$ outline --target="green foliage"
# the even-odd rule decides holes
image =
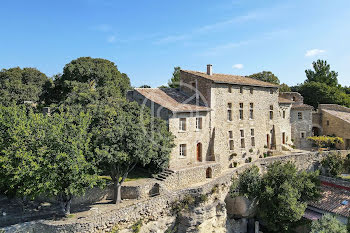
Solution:
[[[342,138],[340,137],[322,136],[314,136],[312,137],[308,137],[307,139],[313,142],[318,148],[329,147],[333,147],[337,144],[343,144],[344,142]]]
[[[329,175],[335,177],[339,175],[340,175],[344,168],[344,160],[341,156],[340,154],[334,153],[329,153],[321,162],[321,164],[325,171],[326,175]]]
[[[3,105],[9,105],[13,102],[17,104],[21,104],[25,101],[33,101],[34,103],[39,102],[45,85],[50,82],[46,75],[34,68],[23,68],[15,67],[17,68],[4,69],[0,71],[0,103]]]
[[[318,172],[307,173],[303,172],[299,173],[293,163],[289,162],[285,164],[281,164],[280,162],[276,162],[268,167],[267,173],[263,176],[261,184],[261,190],[259,195],[258,214],[270,231],[277,232],[284,232],[288,231],[292,223],[301,219],[307,206],[307,202],[319,198],[320,194],[320,183],[318,179]]]
[[[142,220],[139,220],[133,224],[131,228],[133,233],[137,233],[140,232],[143,222]]]
[[[250,147],[249,152],[252,153],[253,151],[252,147],[251,149]]]
[[[230,188],[230,193],[232,197],[237,197],[235,196],[241,195],[246,197],[250,199],[253,199],[259,196],[261,185],[261,178],[259,172],[259,168],[255,165],[245,170],[240,176],[238,180],[234,180],[232,185]]]
[[[253,74],[248,76],[250,78],[251,78],[262,81],[272,83],[278,85],[280,84],[280,81],[277,76],[275,76],[272,72],[268,71],[261,71],[263,72]]]
[[[311,232],[309,233],[346,233],[348,232],[346,226],[337,220],[337,218],[329,214],[326,214],[322,216],[322,218],[316,221],[313,221],[311,225]]]
[[[201,194],[199,198],[199,201],[202,202],[202,203],[207,201],[208,199],[208,195],[206,194]]]
[[[85,94],[89,90],[96,92],[99,99],[114,98],[125,97],[127,89],[130,89],[130,80],[126,74],[119,72],[116,65],[112,62],[104,59],[87,57],[81,57],[65,65],[62,76],[58,76],[55,80],[55,91],[57,99],[56,102],[64,101],[71,92],[76,92],[75,87],[77,84],[79,87],[80,91],[84,83]]]
[[[336,86],[331,86],[325,83],[311,81],[292,88],[292,90],[300,93],[304,98],[304,103],[308,104],[316,108],[318,107],[318,104],[337,104],[345,106],[350,107],[350,96],[345,93],[342,89]]]
[[[171,80],[168,81],[168,86],[171,88],[179,88],[180,84],[180,72],[181,68],[179,67],[174,67],[174,72],[173,72]]]
[[[287,85],[288,84],[282,83],[279,88],[279,91],[282,92],[291,92],[291,88]]]
[[[140,86],[140,88],[151,88],[151,86],[147,85],[144,85]]]
[[[178,201],[173,202],[171,206],[172,206],[171,208],[174,213],[175,214],[179,214],[182,210],[187,211],[191,205],[195,204],[196,202],[195,198],[192,195],[188,194],[186,195],[185,195],[183,199]]]
[[[330,65],[324,60],[318,60],[315,62],[313,62],[313,65],[314,71],[310,69],[306,70],[305,69],[306,76],[307,78],[305,82],[307,83],[312,82],[316,82],[325,84],[329,86],[336,86],[338,85],[338,81],[337,79],[338,73],[330,70]]]
[[[151,163],[160,168],[165,168],[168,164],[170,153],[173,146],[173,136],[167,129],[166,123],[162,120],[158,118],[152,118],[148,108],[143,108],[135,102],[129,102],[125,100],[102,102],[97,108],[94,114],[94,126],[92,129],[94,150],[96,160],[103,171],[112,178],[116,188],[120,191],[120,187],[130,172],[137,164],[144,166]],[[115,195],[114,202],[120,202],[120,196],[115,189]]]

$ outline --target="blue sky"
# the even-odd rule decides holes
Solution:
[[[339,72],[339,82],[344,85],[350,85],[350,0],[306,0],[277,1],[267,0],[224,0],[220,1],[204,0],[183,0],[179,1],[157,0],[139,1],[133,0],[124,1],[110,0],[86,0],[36,1],[2,0],[0,6],[0,68],[21,67],[35,67],[50,76],[62,71],[64,65],[74,59],[82,56],[101,57],[115,62],[121,72],[127,73],[133,86],[146,84],[156,87],[166,83],[171,76],[174,66],[179,66],[184,69],[205,71],[207,63],[213,64],[213,72],[247,75],[268,69],[278,76],[281,81],[291,85],[305,81],[304,70],[310,68],[313,60],[325,59],[331,64],[331,68]]]

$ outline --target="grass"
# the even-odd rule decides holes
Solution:
[[[143,169],[141,169],[135,168],[134,170],[130,172],[128,176],[125,180],[124,182],[133,181],[145,178],[149,178],[152,176],[148,172]],[[110,176],[99,176],[99,178],[107,180],[112,180]]]

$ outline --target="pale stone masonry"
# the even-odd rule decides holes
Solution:
[[[302,103],[302,97],[294,94],[281,96],[277,85],[241,76],[213,73],[212,66],[208,64],[206,72],[181,70],[180,89],[137,88],[128,93],[128,99],[150,107],[154,115],[162,118],[168,122],[169,129],[175,136],[175,147],[171,154],[170,168],[174,170],[206,165],[208,168],[204,174],[198,174],[198,179],[210,178],[219,174],[218,167],[225,169],[255,160],[264,156],[267,151],[281,152],[282,150],[290,150],[294,140],[297,147],[307,147],[304,141],[311,133],[311,109]],[[299,112],[303,112],[303,121],[297,119]],[[300,139],[302,131],[304,139]]]

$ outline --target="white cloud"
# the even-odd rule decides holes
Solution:
[[[305,56],[308,57],[310,57],[318,55],[326,52],[325,50],[319,49],[314,49],[310,50],[306,51],[306,52]]]
[[[243,67],[243,64],[236,64],[232,66],[232,68],[237,69],[243,69],[244,65]]]
[[[113,34],[111,37],[110,35],[107,39],[107,42],[111,43],[115,42],[116,38]]]

